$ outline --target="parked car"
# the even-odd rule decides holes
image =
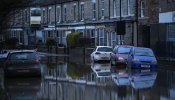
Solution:
[[[32,50],[15,50],[17,51],[13,51],[9,52],[6,60],[4,66],[5,64],[4,68],[4,72],[5,76],[14,76],[19,75],[23,76],[30,75],[37,75],[41,76],[41,73],[42,69],[40,63],[39,58],[36,51]]]
[[[128,56],[129,53],[132,47],[133,46],[123,45],[117,45],[114,49],[112,54],[111,55],[111,65],[115,65],[124,64],[126,65],[127,64]]]
[[[9,50],[2,50],[0,53],[0,59],[4,59],[8,57],[7,56],[9,52]]]
[[[91,60],[95,62],[96,61],[104,60],[109,61],[110,61],[111,57],[110,59],[111,56],[110,56],[113,50],[113,48],[109,46],[97,46],[91,54],[90,57],[91,55]]]
[[[158,64],[157,63],[156,57],[155,56],[152,50],[153,49],[148,48],[138,47],[133,47],[130,51],[128,58],[128,66],[132,68],[153,68],[157,67]]]

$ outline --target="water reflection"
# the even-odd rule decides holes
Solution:
[[[129,76],[129,72],[125,69],[121,69],[119,70],[118,70],[114,73],[112,75],[112,80],[119,86],[126,85],[130,85]]]
[[[34,100],[38,99],[39,95],[40,95],[41,85],[41,79],[39,78],[9,78],[11,79],[6,79],[4,80],[5,88],[6,96],[4,100]]]
[[[23,78],[17,79],[6,79],[3,83],[0,88],[3,92],[0,99],[3,100],[16,100],[14,99],[23,100],[27,100],[25,99],[32,100],[158,100],[162,99],[171,100],[175,100],[175,71],[156,70],[144,69],[146,70],[135,69],[137,70],[119,69],[113,69],[109,63],[100,63],[84,64],[76,63],[69,61],[65,60],[65,58],[53,57],[47,58],[47,57],[42,60],[42,65],[44,68],[44,75],[43,79],[32,79],[28,78],[24,79]],[[103,72],[100,75],[99,72]],[[2,80],[3,82],[3,77]]]
[[[134,69],[136,70],[131,70],[129,77],[130,83],[131,81],[131,86],[135,89],[141,89],[153,87],[154,84],[157,77],[157,71],[154,69]]]
[[[111,69],[110,71],[111,68],[110,63],[93,63],[92,62],[91,67],[93,71],[96,75],[96,77],[100,78],[101,77],[111,77]]]

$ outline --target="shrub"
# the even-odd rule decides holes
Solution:
[[[66,38],[68,47],[71,47],[72,48],[77,46],[79,35],[80,37],[80,33],[78,32],[74,32],[72,33],[66,36],[68,37]]]
[[[56,44],[56,41],[52,38],[47,38],[46,43],[47,46],[52,46]]]
[[[79,40],[79,46],[83,47],[81,46],[85,47],[86,46],[90,46],[91,43],[91,39],[88,37],[80,37]]]

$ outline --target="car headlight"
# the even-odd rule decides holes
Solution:
[[[135,58],[131,61],[139,62],[140,60],[136,58]]]
[[[124,58],[120,57],[117,58],[120,60],[124,60]]]
[[[151,62],[156,64],[157,62],[157,60],[156,59]]]

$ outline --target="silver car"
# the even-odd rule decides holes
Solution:
[[[111,55],[112,51],[113,51],[112,47],[108,46],[97,46],[91,54],[91,59],[92,61],[96,61],[105,60],[110,61],[111,57],[110,59]]]

